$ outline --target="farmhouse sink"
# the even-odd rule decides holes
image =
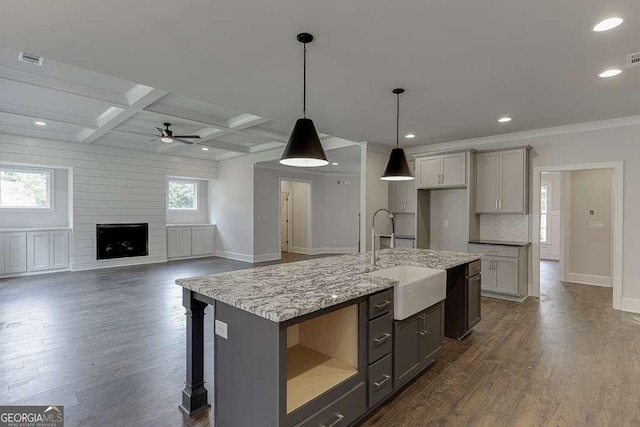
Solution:
[[[446,298],[446,271],[431,268],[407,266],[398,266],[376,271],[367,274],[374,276],[396,280],[400,283],[394,287],[394,318],[397,320],[402,320],[411,316],[425,309]]]

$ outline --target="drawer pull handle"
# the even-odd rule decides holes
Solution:
[[[387,300],[385,301],[377,304],[373,307],[377,310],[380,310],[386,307],[391,304],[391,301],[389,300]]]
[[[333,427],[337,425],[344,417],[345,416],[340,413],[337,413],[336,416],[337,416],[336,420],[335,420],[329,424],[325,425],[321,425],[321,427]]]
[[[388,375],[384,375],[384,377],[381,381],[377,382],[374,382],[374,385],[376,389],[377,389],[383,386],[390,378],[390,376]]]
[[[379,344],[386,341],[387,340],[391,337],[391,335],[390,333],[386,333],[379,337],[374,339],[375,344]]]

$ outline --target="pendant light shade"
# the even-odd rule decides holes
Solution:
[[[306,44],[313,40],[313,35],[306,33],[300,33],[297,37],[298,41],[304,44],[303,86],[303,118],[298,119],[293,129],[281,158],[279,162],[284,165],[299,167],[316,167],[328,165],[329,162],[323,148],[319,137],[312,120],[306,117]]]
[[[411,173],[410,169],[407,162],[406,156],[403,149],[399,147],[399,95],[404,92],[404,89],[399,88],[392,91],[397,96],[396,133],[396,148],[392,149],[383,176],[379,179],[389,181],[406,181],[415,179]]]

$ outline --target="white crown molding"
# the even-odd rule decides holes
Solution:
[[[493,144],[559,135],[592,131],[620,127],[640,125],[640,115],[626,117],[561,126],[505,134],[447,142],[442,143],[418,146],[405,149],[408,154],[413,157],[418,157],[423,154],[455,149],[459,149],[474,148],[479,146]]]

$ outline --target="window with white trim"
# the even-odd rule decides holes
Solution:
[[[33,210],[49,210],[53,208],[52,197],[52,170],[48,169],[5,166],[0,166],[0,209]]]
[[[167,202],[168,210],[173,211],[198,211],[198,183],[196,180],[174,179],[169,179],[167,186]]]

